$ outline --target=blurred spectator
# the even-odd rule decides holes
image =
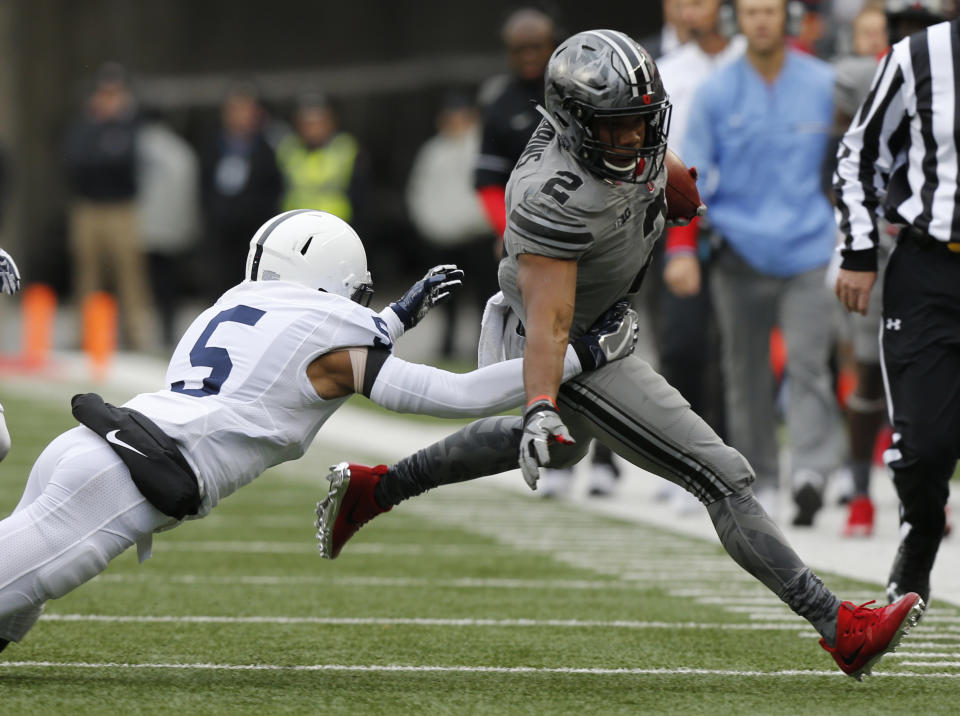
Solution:
[[[832,38],[829,34],[824,12],[824,7],[829,0],[788,0],[788,46],[795,50],[818,57],[828,57],[832,55]]]
[[[358,142],[353,136],[339,128],[336,114],[328,99],[320,93],[307,93],[299,98],[294,117],[294,132],[281,141],[277,153],[278,161],[286,183],[281,210],[305,208],[326,211],[350,223],[361,236],[368,236],[369,204],[367,198],[371,189],[369,171]]]
[[[506,49],[512,73],[511,77],[499,86],[495,96],[486,101],[485,94],[491,92],[490,84],[481,94],[481,101],[485,104],[480,155],[476,164],[475,185],[497,240],[497,257],[502,250],[502,237],[506,226],[505,203],[505,188],[511,172],[541,118],[534,106],[544,104],[544,73],[551,54],[556,45],[554,21],[542,11],[530,8],[523,8],[513,12],[507,19],[502,30],[502,40]]]
[[[827,9],[827,23],[832,35],[832,47],[836,56],[841,57],[857,53],[853,43],[853,26],[856,19],[863,10],[871,9],[883,12],[883,0],[831,0]]]
[[[477,110],[466,95],[452,94],[446,97],[437,120],[437,133],[420,148],[414,161],[407,189],[407,204],[414,224],[430,247],[432,255],[428,262],[434,264],[454,263],[466,270],[464,285],[448,299],[444,306],[446,318],[442,349],[443,357],[451,357],[454,352],[458,310],[465,293],[472,295],[478,312],[476,327],[486,301],[498,288],[490,254],[491,231],[473,188],[473,167],[479,152],[480,136]],[[476,275],[470,270],[476,266]]]
[[[690,402],[691,406],[722,438],[725,434],[722,377],[718,331],[708,288],[708,271],[710,252],[708,231],[697,221],[688,226],[669,229],[666,235],[664,265],[664,285],[659,302],[658,342],[660,359],[659,372]],[[717,68],[742,55],[747,42],[741,34],[729,39],[721,30],[719,20],[721,0],[679,0],[681,22],[692,40],[659,60],[657,64],[673,105],[670,133],[670,149],[684,157],[683,139],[696,89]],[[669,482],[662,496],[673,493],[680,509],[690,507],[699,512],[699,503],[685,490]]]
[[[230,87],[221,108],[221,127],[203,153],[201,163],[201,191],[205,228],[205,269],[208,273],[205,283],[210,286],[210,298],[218,296],[237,283],[235,277],[243,274],[244,249],[258,228],[268,219],[278,213],[283,182],[274,151],[264,135],[265,114],[253,85],[241,83]]]
[[[663,0],[662,6],[663,24],[660,31],[640,39],[640,44],[656,59],[663,57],[687,42],[691,37],[681,17],[684,0]]]
[[[824,276],[833,249],[835,230],[832,209],[820,183],[833,115],[833,72],[828,64],[787,48],[785,34],[786,12],[784,0],[737,0],[738,21],[747,41],[746,55],[722,67],[696,92],[684,144],[685,160],[701,169],[700,187],[712,223],[723,240],[712,265],[712,293],[721,331],[728,431],[732,446],[740,450],[757,472],[757,497],[768,507],[776,510],[779,464],[776,431],[775,388],[770,363],[770,332],[778,323],[785,337],[788,353],[789,396],[786,409],[794,493],[798,509],[793,524],[809,526],[821,505],[826,476],[839,465],[838,411],[830,385],[828,361],[832,335],[830,316],[834,309]]]
[[[150,333],[149,284],[136,213],[137,183],[137,138],[140,122],[125,70],[119,65],[110,62],[100,69],[82,115],[69,128],[65,145],[65,161],[72,202],[70,209],[70,242],[74,265],[74,288],[79,303],[92,292],[108,288],[104,269],[109,269],[118,293],[118,304],[130,346],[136,350],[144,350],[152,346]]]
[[[199,235],[199,161],[192,147],[159,118],[145,119],[138,136],[138,205],[139,225],[143,244],[146,251],[151,282],[154,292],[154,301],[158,310],[164,347],[171,348],[177,337],[174,321],[180,297],[183,292],[183,267],[186,254]]]
[[[879,430],[885,425],[883,385],[878,340],[882,293],[879,288],[872,293],[867,315],[849,314],[849,334],[857,386],[846,401],[847,419],[850,441],[850,453],[848,467],[852,480],[852,489],[849,495],[847,522],[843,534],[847,536],[868,536],[873,533],[874,507],[869,495],[870,475],[874,448]],[[869,91],[879,57],[888,50],[886,16],[882,10],[868,5],[853,20],[852,42],[854,53],[835,61],[836,76],[834,93],[835,107],[835,147],[843,135]],[[878,247],[878,270],[882,272],[893,243],[886,222],[881,222],[880,239]],[[839,264],[839,254],[834,254],[835,263]]]

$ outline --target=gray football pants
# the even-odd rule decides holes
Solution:
[[[60,597],[103,571],[111,560],[134,544],[149,539],[154,531],[177,522],[151,506],[136,488],[125,465],[104,440],[85,427],[77,427],[59,436],[43,451],[31,470],[22,498],[12,514],[0,522],[0,638],[20,642],[40,616],[46,601]]]
[[[838,601],[801,560],[754,497],[750,485],[755,477],[747,461],[735,450],[724,444],[703,419],[695,414],[681,395],[641,359],[631,356],[562,384],[558,401],[561,416],[577,443],[571,446],[554,445],[551,449],[551,467],[569,466],[582,458],[592,437],[598,439],[628,461],[683,486],[705,504],[723,546],[737,563],[770,589],[799,614],[807,619],[829,640],[833,640]],[[440,485],[458,482],[517,468],[522,421],[516,417],[494,417],[480,420],[393,465],[377,489],[391,505]]]
[[[821,489],[825,477],[839,465],[843,432],[840,427],[838,407],[830,385],[828,362],[837,304],[825,284],[825,269],[818,269],[787,278],[759,274],[728,247],[719,253],[712,266],[712,285],[714,304],[720,326],[726,396],[728,439],[748,460],[756,472],[758,487],[779,485],[779,465],[776,433],[775,386],[770,364],[770,334],[775,325],[780,325],[787,347],[787,373],[789,377],[786,416],[790,446],[790,463],[793,474],[805,469],[819,476]]]

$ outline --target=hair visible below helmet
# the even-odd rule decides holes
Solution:
[[[334,215],[316,210],[300,209],[285,212],[272,218],[262,225],[251,240],[246,265],[246,278],[251,281],[291,281],[311,288],[346,297],[365,306],[369,304],[373,291],[364,248],[359,237],[349,224]]]
[[[574,154],[578,161],[597,175],[621,181],[646,182],[656,177],[662,169],[666,153],[671,111],[671,105],[654,60],[642,46],[622,32],[608,30],[592,30],[576,34],[564,41],[552,54],[545,77],[546,108],[559,125],[562,145]],[[646,132],[643,146],[639,148],[615,145],[611,134],[605,138],[598,130],[604,120],[619,117],[637,117],[645,120]],[[625,165],[622,161],[625,157],[634,159],[633,163]]]

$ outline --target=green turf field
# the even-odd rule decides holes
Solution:
[[[454,714],[953,714],[960,711],[960,618],[956,609],[938,605],[894,656],[881,661],[877,675],[859,684],[841,674],[817,644],[815,632],[733,564],[716,545],[582,512],[564,503],[545,502],[480,483],[449,488],[399,508],[365,528],[334,563],[318,559],[313,538],[312,509],[322,492],[320,467],[342,455],[325,456],[269,473],[227,500],[210,517],[156,536],[153,558],[140,566],[130,551],[96,579],[54,603],[26,640],[0,654],[0,713],[138,714],[167,713]],[[14,506],[30,465],[47,440],[73,423],[65,405],[27,403],[0,390],[16,448],[0,467],[0,512]],[[847,598],[867,600],[880,595],[880,587],[829,577],[829,584]]]

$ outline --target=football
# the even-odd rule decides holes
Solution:
[[[688,169],[678,155],[668,149],[666,156],[665,163],[667,170],[667,184],[665,190],[665,195],[668,221],[689,221],[702,213],[700,208],[702,204],[696,182],[697,173],[695,168]]]

